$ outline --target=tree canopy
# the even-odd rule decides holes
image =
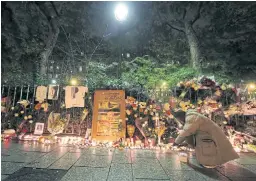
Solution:
[[[67,82],[72,77],[79,77],[81,81],[95,88],[117,85],[122,87],[142,85],[146,88],[153,88],[160,81],[167,81],[169,86],[175,85],[178,81],[199,73],[212,74],[221,79],[237,81],[238,78],[255,80],[256,76],[255,43],[256,16],[255,14],[256,6],[255,2],[128,2],[129,12],[128,19],[121,23],[115,20],[113,13],[116,2],[12,2],[2,1],[2,35],[2,82],[14,84],[25,84],[48,83],[53,78],[63,83]]]

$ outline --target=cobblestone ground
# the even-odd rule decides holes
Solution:
[[[190,157],[190,164],[186,164],[180,163],[177,153],[171,151],[139,150],[122,150],[110,148],[86,148],[80,149],[73,147],[61,146],[47,146],[36,143],[26,143],[2,142],[1,155],[1,179],[7,181],[20,181],[24,180],[29,181],[72,181],[148,181],[156,180],[168,181],[194,181],[218,180],[225,181],[231,180],[236,181],[256,181],[256,154],[251,153],[241,154],[239,159],[232,161],[215,169],[205,169],[198,166],[194,157]]]

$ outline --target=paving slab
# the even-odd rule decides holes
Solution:
[[[255,178],[245,178],[247,177],[239,178],[232,178],[231,176],[230,180],[235,181],[255,181]]]
[[[256,174],[256,164],[254,165],[241,165],[252,172]]]
[[[98,147],[94,148],[93,147],[91,148],[85,149],[83,152],[83,154],[96,155],[106,156],[109,155],[113,155],[115,150],[114,148],[96,148]]]
[[[9,175],[1,175],[1,179],[2,181],[6,179]]]
[[[1,162],[1,174],[7,174],[5,175],[10,174],[12,174],[23,167],[24,167],[25,164],[24,163],[20,163],[6,162]]]
[[[126,180],[141,181],[161,181],[172,180],[183,181],[187,180],[194,181],[228,181],[232,180],[237,181],[256,181],[256,163],[255,165],[256,154],[247,153],[245,154],[240,154],[240,158],[213,169],[202,168],[197,162],[192,154],[189,160],[189,164],[180,163],[178,153],[168,150],[151,150],[121,149],[93,147],[89,148],[81,148],[68,145],[54,147],[49,147],[38,144],[28,144],[27,142],[19,143],[2,143],[1,157],[2,159],[2,179],[8,180],[38,180],[42,181],[47,180],[62,180],[66,181],[71,180],[88,180],[93,181],[97,180],[120,181]]]
[[[58,150],[48,153],[36,160],[32,162],[27,165],[26,166],[26,167],[39,168],[46,168],[50,166],[59,159],[67,153],[68,149],[66,148],[60,147]]]
[[[77,152],[79,153],[67,153],[62,157],[51,165],[49,168],[50,169],[63,169],[67,170],[72,166],[73,166],[76,161],[78,160],[81,155],[81,153]]]
[[[173,171],[167,171],[167,173],[171,181],[205,181],[206,179],[202,176],[196,173],[198,172],[194,171],[182,170],[180,171],[177,170]]]
[[[47,153],[33,152],[28,152],[18,151],[20,152],[16,152],[14,153],[10,152],[8,156],[1,156],[1,160],[3,161],[10,162],[31,162],[46,154]]]
[[[112,163],[113,162],[114,163],[132,163],[132,158],[128,155],[124,155],[117,154],[113,155]]]
[[[162,155],[162,156],[157,158],[162,166],[166,171],[169,170],[194,170],[189,166],[187,166],[189,165],[181,162],[180,163],[179,157],[176,155]]]
[[[141,179],[137,178],[139,179],[134,179],[134,181],[171,181],[168,179],[169,180],[163,179]]]
[[[204,168],[200,166],[194,165],[190,164],[189,166],[194,169],[201,179],[202,176],[206,181],[228,181],[230,180],[215,169],[210,169]]]
[[[110,170],[107,181],[133,181],[132,169],[132,165],[130,164],[121,164],[114,163],[112,164],[111,165]]]
[[[62,181],[98,181],[106,181],[108,176],[109,168],[99,168],[81,167],[72,167],[67,173],[61,180]]]
[[[250,153],[244,154],[246,153],[241,153],[239,154],[240,158],[235,160],[234,161],[240,164],[255,164],[256,166],[256,154],[254,153]]]
[[[256,174],[247,169],[241,165],[233,162],[229,162],[216,168],[219,172],[229,178],[240,178],[242,180],[243,177],[255,178],[256,181]]]
[[[131,157],[131,150],[129,149],[119,150],[121,149],[115,149],[114,154],[115,155],[120,156],[124,156]]]
[[[101,156],[103,155],[87,155],[83,154],[79,159],[74,165],[74,166],[91,167],[105,167],[109,168],[112,160],[112,155],[104,156],[106,155]]]
[[[135,150],[131,150],[131,157],[136,157],[141,158],[139,157],[146,158],[156,158],[156,153],[151,150],[137,150],[133,149]]]
[[[21,180],[28,181],[59,181],[65,175],[67,171],[63,170],[57,170],[41,169],[23,168],[11,175],[6,178],[5,181],[23,181]]]
[[[132,168],[133,170],[133,174],[135,178],[152,179],[168,179],[168,177],[164,170],[157,159],[138,158],[137,158],[135,159],[137,160],[133,160]]]

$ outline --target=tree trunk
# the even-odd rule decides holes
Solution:
[[[53,48],[54,48],[58,38],[59,32],[59,27],[55,27],[49,36],[47,43],[47,44],[44,51],[42,52],[41,53],[39,59],[40,57],[40,75],[46,75],[47,71],[47,65],[50,54],[51,55]]]
[[[49,31],[47,39],[45,41],[45,46],[44,50],[40,53],[39,57],[40,67],[40,74],[41,76],[45,76],[47,72],[47,67],[48,59],[52,52],[53,48],[54,48],[57,41],[60,30],[59,29],[60,26],[58,21],[59,17],[59,13],[58,13],[62,8],[62,4],[56,8],[55,4],[52,2],[51,2],[47,4],[47,2],[36,2],[37,6],[39,7],[39,11],[44,15],[48,22]]]
[[[190,22],[186,22],[185,25],[185,31],[187,38],[190,50],[191,60],[191,64],[193,68],[201,70],[199,69],[203,68],[201,66],[202,54],[200,48],[199,42],[195,32],[192,26],[192,23]]]

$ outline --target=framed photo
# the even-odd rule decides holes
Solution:
[[[44,130],[44,123],[36,123],[35,127],[34,134],[38,135],[42,135]]]

